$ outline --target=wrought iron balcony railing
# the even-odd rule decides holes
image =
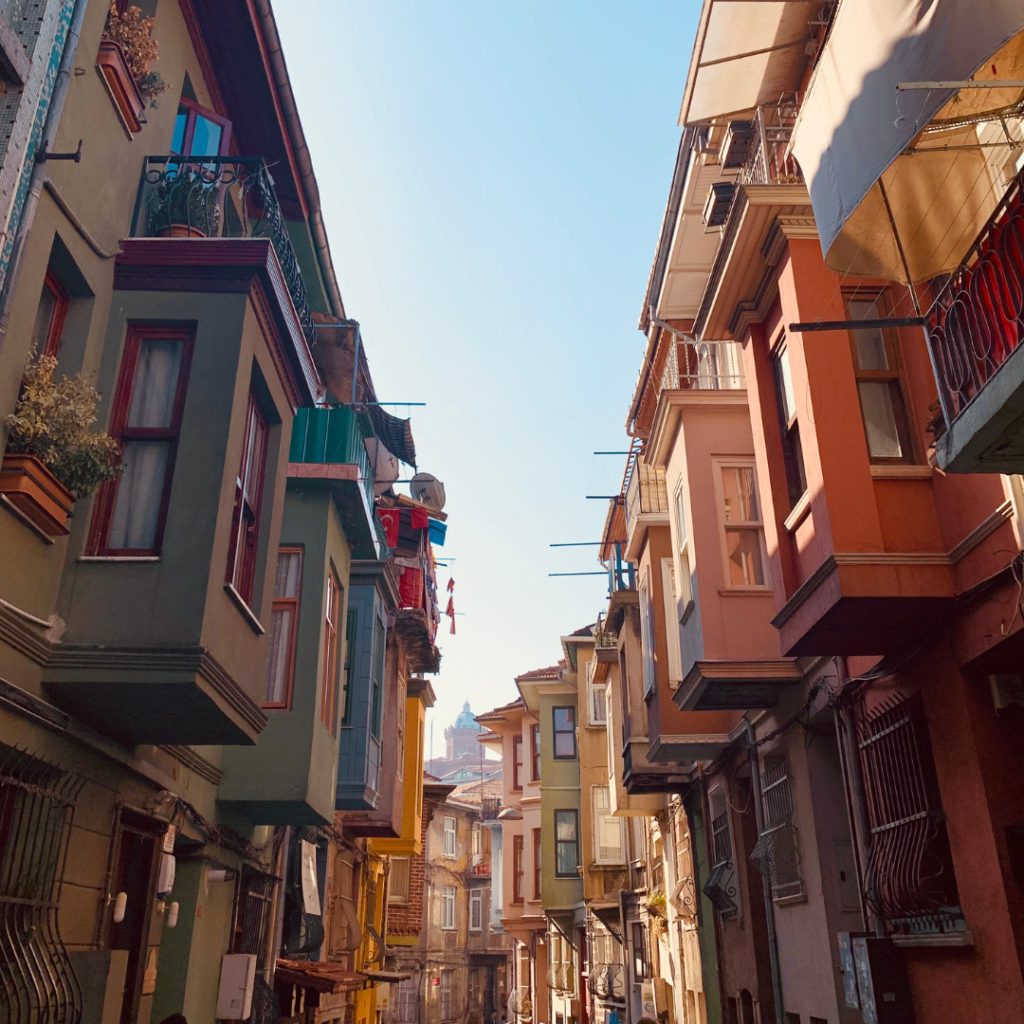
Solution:
[[[679,387],[683,389],[718,390],[744,389],[745,385],[741,346],[734,342],[709,342],[685,341],[678,350],[679,362]]]
[[[793,130],[795,126],[802,98],[799,94],[785,94],[774,104],[757,107],[753,123],[753,139],[749,155],[740,171],[739,182],[745,185],[804,184],[802,173],[794,157],[788,152]]]
[[[131,231],[132,237],[241,238],[265,238],[270,240],[282,269],[306,342],[311,345],[316,342],[316,329],[308,304],[302,274],[274,188],[273,179],[262,157],[179,156],[145,156]]]
[[[668,513],[669,506],[664,468],[648,467],[641,456],[637,457],[626,486],[626,513],[627,535],[631,537],[639,515],[651,513]]]
[[[947,427],[966,410],[1024,339],[1024,171],[1017,176],[956,271],[950,277],[938,295],[926,317],[926,329],[943,418]]]

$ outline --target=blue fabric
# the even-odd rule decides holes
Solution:
[[[447,528],[447,524],[437,520],[431,519],[428,524],[429,538],[430,542],[438,546],[444,546]]]

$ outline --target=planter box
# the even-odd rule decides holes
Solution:
[[[75,500],[74,495],[63,486],[46,466],[32,456],[7,454],[0,465],[0,493],[47,536],[54,537],[68,535],[67,519]]]
[[[145,104],[127,64],[121,46],[109,40],[101,40],[96,62],[97,68],[107,87],[124,128],[130,137],[139,132],[146,121],[144,113]]]

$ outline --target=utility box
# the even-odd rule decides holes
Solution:
[[[250,1016],[256,968],[256,954],[228,954],[223,956],[216,1012],[216,1018],[236,1021],[245,1020]]]
[[[726,131],[722,148],[721,161],[723,167],[729,169],[737,169],[743,167],[749,156],[753,145],[755,134],[754,122],[747,120],[731,121]]]
[[[847,1006],[854,1006],[859,1001],[864,1024],[914,1024],[915,1018],[908,979],[901,952],[890,938],[852,933],[839,933],[840,958],[843,971]],[[856,980],[856,995],[850,974],[851,966]]]
[[[735,186],[733,182],[721,181],[712,184],[707,196],[702,218],[705,227],[717,227],[725,224],[734,198]]]
[[[664,978],[657,977],[641,983],[642,1016],[673,1024],[672,999],[672,987]]]

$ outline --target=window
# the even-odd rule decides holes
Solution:
[[[523,903],[524,849],[522,834],[513,836],[512,852],[513,864],[513,903]]]
[[[456,846],[457,824],[455,817],[444,817],[444,855],[450,857],[455,857],[456,853]]]
[[[453,886],[444,886],[442,889],[442,929],[447,930],[454,930],[456,926],[455,904],[456,896],[456,888]]]
[[[440,981],[440,1016],[442,1021],[454,1020],[454,1012],[452,996],[452,978],[454,971],[450,969],[442,969]]]
[[[254,391],[249,391],[242,454],[236,484],[236,491],[227,566],[226,581],[248,606],[252,603],[267,448],[268,428]]]
[[[523,747],[523,741],[522,736],[518,735],[513,737],[513,754],[514,752],[513,765],[512,789],[518,791],[522,789]]]
[[[578,812],[574,809],[569,810],[558,810],[554,811],[556,850],[556,876],[561,877],[578,877],[578,866],[579,862],[578,847]]]
[[[760,508],[757,493],[754,467],[751,463],[744,465],[720,465],[720,511],[725,550],[727,586],[735,587],[766,586],[764,541]]]
[[[532,776],[532,781],[539,781],[541,777],[541,737],[539,724],[532,724],[530,728],[531,744]]]
[[[676,591],[678,600],[677,621],[682,621],[692,600],[692,591],[685,493],[681,482],[675,493],[676,553],[677,557],[676,582]]]
[[[648,977],[648,966],[649,962],[647,948],[646,931],[643,924],[639,922],[633,922],[631,931],[632,935],[634,980],[638,981]]]
[[[532,829],[533,853],[533,900],[541,900],[541,881],[542,877],[541,872],[542,860],[541,856],[542,850],[542,829]]]
[[[575,759],[577,755],[576,748],[575,725],[575,707],[553,707],[554,755],[554,759]]]
[[[724,920],[738,917],[739,908],[734,898],[738,890],[732,845],[728,806],[725,790],[721,787],[708,795],[711,818],[711,866],[703,891]]]
[[[870,460],[874,462],[884,463],[913,461],[913,452],[906,412],[901,389],[896,348],[889,330],[881,328],[851,330],[850,334],[853,351],[855,373]],[[851,320],[870,320],[886,316],[883,293],[871,297],[851,296],[847,298],[847,313]]]
[[[478,932],[482,930],[483,904],[483,896],[482,889],[478,888],[470,889],[469,900],[469,931]]]
[[[275,578],[273,606],[269,635],[266,686],[263,707],[268,708],[290,708],[295,656],[295,650],[302,570],[302,549],[291,547],[279,548]]]
[[[110,433],[119,441],[124,469],[118,480],[103,485],[97,500],[90,547],[94,553],[112,555],[159,555],[169,498],[193,343],[193,333],[185,328],[137,326],[129,327],[112,412]]]
[[[645,572],[641,584],[639,594],[641,627],[642,675],[645,696],[653,690],[656,680],[655,657],[654,645],[655,641],[654,612],[650,594],[649,572]]]
[[[171,152],[180,155],[213,156],[223,155],[228,152],[232,122],[182,96],[179,102],[171,145]]]
[[[670,683],[674,686],[682,682],[682,664],[679,604],[677,599],[678,589],[676,582],[674,558],[666,557],[661,559],[663,605],[668,653],[668,673]]]
[[[346,642],[345,670],[345,684],[342,695],[342,704],[341,717],[342,725],[349,725],[351,721],[351,705],[348,699],[354,664],[355,639],[357,634],[358,622],[358,608],[350,606],[347,613],[345,638]]]
[[[325,610],[323,663],[321,688],[320,720],[334,735],[335,731],[337,695],[340,665],[339,635],[340,609],[342,601],[342,591],[332,568],[328,572]]]
[[[605,786],[592,786],[593,815],[595,834],[595,849],[598,863],[622,863],[624,859],[623,851],[624,843],[622,819],[613,816],[611,812],[609,787]]]
[[[794,508],[806,490],[806,478],[796,414],[793,382],[787,345],[784,337],[772,354],[771,361],[782,440],[783,453],[790,510]]]
[[[769,879],[773,898],[777,900],[801,898],[805,892],[803,880],[799,872],[799,860],[796,842],[796,827],[793,823],[793,801],[788,760],[784,758],[773,758],[767,762],[765,770],[761,775],[762,805],[762,829],[749,859],[765,878]]]
[[[381,736],[383,705],[383,693],[386,659],[386,625],[378,616],[374,624],[374,657],[372,681],[371,706],[371,731],[374,738],[379,740]]]
[[[60,347],[63,329],[70,301],[68,293],[60,281],[49,269],[45,277],[43,289],[41,294],[32,335],[32,343],[35,354],[56,357]]]
[[[407,691],[405,678],[399,677],[397,708],[397,777],[401,781],[404,776],[405,742],[406,716],[406,697]]]
[[[396,1019],[403,1024],[416,1024],[419,1016],[418,1009],[418,1000],[417,983],[415,977],[410,977],[399,982],[396,1003]]]
[[[474,822],[471,827],[471,853],[473,857],[478,859],[482,853],[482,829],[480,823]]]
[[[605,683],[596,683],[591,679],[588,683],[588,699],[589,725],[605,725],[607,720],[607,710],[606,691],[607,687]]]
[[[388,904],[404,904],[409,902],[410,876],[410,857],[391,857],[388,894]]]

